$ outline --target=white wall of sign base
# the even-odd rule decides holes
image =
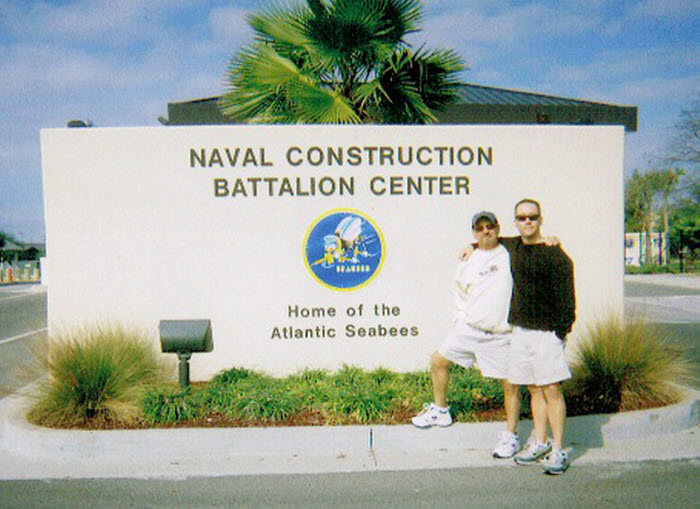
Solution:
[[[503,235],[516,235],[512,205],[525,196],[541,201],[545,233],[558,236],[575,265],[578,314],[573,339],[597,318],[623,309],[623,128],[617,127],[520,126],[410,126],[219,126],[209,127],[50,129],[41,132],[48,261],[48,319],[51,334],[88,326],[115,324],[143,329],[158,342],[158,324],[161,319],[211,318],[215,350],[191,358],[192,379],[206,379],[223,369],[242,365],[280,376],[306,368],[336,369],[345,364],[373,368],[382,366],[402,371],[427,368],[429,356],[452,325],[452,280],[460,248],[471,241],[470,218],[477,210],[492,210],[500,219]]]

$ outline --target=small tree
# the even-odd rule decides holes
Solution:
[[[675,133],[670,146],[668,159],[673,163],[692,163],[696,164],[700,163],[700,93],[688,109],[682,111],[675,126]],[[697,174],[695,179],[697,182]]]
[[[686,172],[681,168],[675,168],[671,169],[659,170],[657,178],[657,183],[661,197],[661,213],[663,221],[663,231],[667,240],[665,245],[666,257],[669,253],[669,244],[668,239],[669,231],[669,221],[670,199],[673,193],[677,188],[681,178]]]
[[[647,261],[651,260],[651,236],[653,229],[656,215],[654,204],[660,197],[661,203],[659,209],[663,224],[663,230],[665,234],[669,234],[669,220],[670,200],[672,195],[677,188],[681,177],[685,174],[684,170],[677,168],[640,173],[637,169],[628,181],[625,192],[626,230],[633,230],[640,229],[646,231],[645,256]]]
[[[628,227],[633,230],[640,229],[646,232],[645,253],[645,259],[648,261],[652,259],[651,246],[651,236],[653,229],[654,217],[653,204],[660,180],[655,173],[641,173],[636,169],[634,173],[628,181],[625,191],[625,196],[626,218]]]
[[[680,252],[684,247],[688,248],[691,259],[695,259],[697,250],[700,249],[700,182],[696,181],[694,186],[690,190],[685,192],[684,196],[671,208],[670,213],[671,235],[670,233],[671,247],[673,252],[680,255]]]
[[[669,166],[681,166],[685,169],[678,173],[674,188],[675,200],[668,208],[670,219],[671,245],[678,254],[683,247],[681,243],[681,230],[685,240],[684,244],[689,247],[693,257],[698,247],[700,231],[700,95],[699,92],[688,108],[682,111],[675,126],[674,134],[664,159]]]

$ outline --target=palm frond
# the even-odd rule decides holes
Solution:
[[[287,109],[283,90],[291,82],[301,79],[301,72],[290,60],[278,54],[268,44],[261,44],[255,47],[244,48],[231,63],[228,74],[231,86],[228,92],[222,96],[219,106],[223,114],[241,120],[245,119],[276,118],[280,115],[285,116]]]
[[[413,55],[411,67],[414,73],[413,77],[416,81],[418,89],[427,105],[434,110],[442,110],[456,99],[458,91],[462,84],[458,74],[467,69],[460,56],[451,50],[438,50],[424,51],[422,48]]]
[[[333,90],[325,88],[315,80],[314,76],[306,73],[287,58],[279,54],[267,44],[261,44],[256,47],[246,49],[232,62],[229,74],[232,86],[229,92],[221,98],[220,107],[223,113],[229,116],[256,122],[265,122],[292,123],[296,122],[313,123],[356,123],[360,122],[351,105]]]
[[[455,100],[461,83],[457,75],[464,67],[461,58],[455,53],[451,51],[438,50],[427,52],[421,49],[416,52],[405,50],[397,52],[388,61],[377,77],[390,100],[383,106],[388,108],[393,122],[403,123],[408,122],[434,122],[435,118],[432,111],[439,111]]]
[[[303,81],[297,81],[289,87],[288,94],[292,107],[297,114],[300,123],[351,124],[356,124],[362,121],[349,103],[339,94],[335,91],[318,87],[311,83]]]
[[[310,17],[306,22],[306,30],[317,52],[325,54],[334,61],[336,66],[352,69],[371,67],[388,58],[397,46],[403,44],[405,35],[415,29],[415,22],[421,17],[422,7],[419,0],[334,0],[329,3],[326,15]]]
[[[287,44],[299,48],[308,45],[308,39],[304,31],[303,20],[308,17],[308,13],[302,8],[298,6],[282,4],[266,8],[259,13],[250,15],[247,18],[248,23],[254,31],[258,40],[262,42],[273,42],[277,44]]]

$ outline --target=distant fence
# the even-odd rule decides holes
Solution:
[[[40,261],[19,261],[17,262],[4,262],[0,263],[0,284],[7,284],[19,282],[39,282],[41,279]]]
[[[625,265],[639,266],[647,263],[651,263],[664,266],[667,262],[668,242],[668,235],[661,232],[652,232],[651,239],[651,260],[647,260],[645,252],[646,232],[629,232],[625,234]]]

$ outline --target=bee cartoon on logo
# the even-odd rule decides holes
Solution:
[[[359,257],[370,257],[375,255],[369,253],[367,249],[367,245],[373,243],[377,237],[373,235],[370,237],[362,234],[362,225],[363,221],[360,217],[354,216],[346,216],[338,225],[335,230],[334,234],[324,236],[324,256],[311,264],[313,266],[320,264],[325,268],[330,268],[336,263],[360,263]]]
[[[376,272],[382,261],[382,237],[372,222],[358,214],[347,211],[336,211],[323,217],[312,229],[307,239],[306,254],[308,266],[314,276],[324,284],[335,288],[346,289],[360,286],[369,280]]]

